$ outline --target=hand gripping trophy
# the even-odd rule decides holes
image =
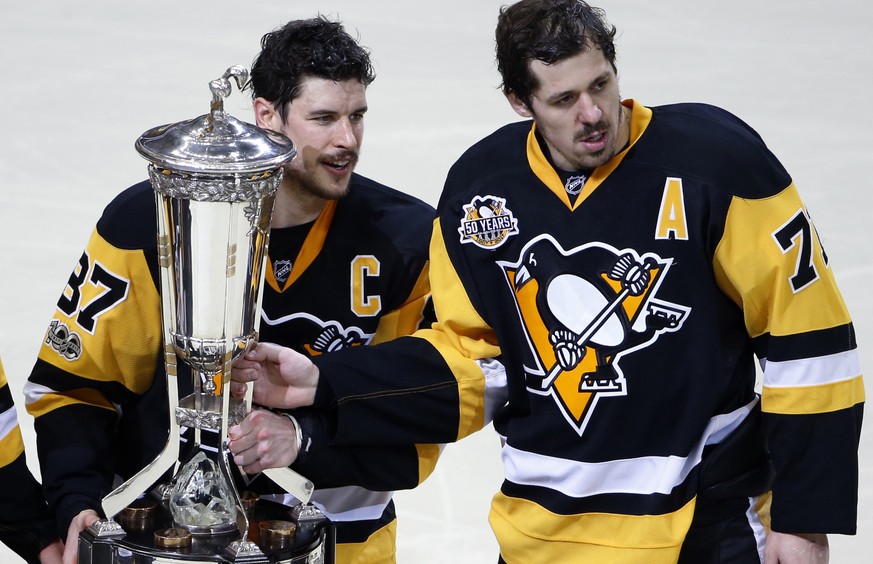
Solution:
[[[251,407],[251,389],[244,400],[231,399],[228,382],[232,363],[256,342],[273,202],[282,178],[282,166],[297,154],[288,137],[237,120],[225,112],[223,100],[232,92],[231,77],[241,90],[249,76],[245,67],[230,67],[221,78],[211,82],[212,99],[210,113],[195,119],[148,130],[136,141],[136,148],[149,163],[149,177],[155,192],[165,362],[170,420],[168,442],[155,460],[103,499],[105,518],[82,533],[79,540],[80,564],[205,562],[267,564],[319,564],[333,562],[332,525],[308,502],[314,489],[311,482],[287,468],[267,470],[263,473],[302,503],[293,509],[241,493],[236,486],[227,444],[227,429],[245,417]],[[200,450],[201,431],[218,432],[218,452],[215,462]],[[179,400],[180,360],[190,369],[193,393]],[[180,459],[180,433],[187,429],[190,455]],[[172,467],[172,481],[161,483]]]

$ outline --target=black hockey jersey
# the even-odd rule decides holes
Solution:
[[[114,474],[127,478],[153,459],[165,443],[167,430],[166,387],[161,348],[161,330],[154,192],[145,181],[123,192],[107,207],[63,293],[27,385],[28,409],[36,418],[35,427],[47,498],[56,510],[62,527],[83,508],[99,509],[102,497],[111,491]],[[427,280],[427,243],[434,210],[423,202],[355,174],[346,198],[328,203],[311,229],[299,253],[270,261],[264,291],[260,341],[277,343],[316,355],[412,333],[424,320],[429,291]],[[337,525],[338,559],[345,562],[393,562],[395,521],[391,490],[414,487],[432,471],[439,451],[438,445],[331,451],[324,444],[303,454],[293,467],[317,484],[313,500]],[[308,435],[324,443],[319,427],[307,421]],[[280,287],[272,265],[291,273]],[[179,377],[180,387],[189,378]]]
[[[0,516],[0,540],[23,558],[27,563],[39,563],[39,553],[44,547],[58,538],[53,519],[49,516],[41,488],[27,466],[23,439],[18,422],[16,410],[2,363],[0,363]]]
[[[490,519],[506,562],[674,562],[695,511],[713,493],[757,500],[750,509],[772,517],[772,529],[786,532],[853,533],[856,525],[859,438],[864,392],[853,327],[815,227],[789,175],[753,130],[731,114],[709,105],[687,104],[649,108],[627,100],[632,112],[630,146],[593,171],[574,202],[541,148],[532,121],[509,124],[470,148],[451,169],[439,204],[431,245],[431,283],[438,321],[434,328],[366,351],[315,359],[322,372],[315,404],[335,414],[337,445],[366,442],[367,417],[398,442],[439,442],[459,439],[485,424],[495,358],[506,368],[507,401],[496,414],[495,427],[504,438],[505,482],[493,501]],[[744,480],[769,468],[768,450],[773,469],[772,496],[766,479]],[[763,373],[763,387],[756,393],[756,356]],[[415,375],[400,382],[393,374]],[[766,442],[758,420],[762,411]]]

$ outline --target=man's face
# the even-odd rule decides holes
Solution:
[[[535,59],[529,63],[531,71],[538,80],[539,86],[532,94],[529,107],[511,93],[508,97],[513,109],[522,116],[534,118],[539,132],[543,137],[557,166],[566,170],[592,169],[605,163],[621,150],[628,139],[629,128],[621,107],[618,81],[614,70],[598,48],[588,48],[576,55],[550,65]]]
[[[364,115],[367,110],[366,87],[355,79],[338,82],[323,78],[307,77],[302,82],[300,94],[287,105],[286,118],[278,129],[292,140],[299,154],[285,168],[285,177],[304,192],[326,199],[339,199],[347,193],[352,172],[358,161],[364,130]],[[275,121],[281,120],[276,112]]]

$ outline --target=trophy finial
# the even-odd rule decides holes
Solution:
[[[232,91],[232,78],[242,90],[248,82],[249,72],[244,66],[236,65],[228,68],[221,77],[210,82],[212,96],[210,112],[193,119],[153,128],[142,134],[136,141],[136,150],[162,174],[173,173],[172,187],[168,188],[175,195],[186,194],[196,199],[213,198],[213,187],[205,186],[200,182],[190,183],[192,173],[199,178],[254,178],[261,174],[278,170],[297,154],[291,140],[281,133],[264,129],[239,120],[225,112],[224,100]],[[232,194],[218,194],[217,199],[225,198],[251,200],[248,196],[237,197]]]
[[[210,115],[211,121],[216,120],[223,121],[226,115],[224,108],[224,98],[228,97],[232,91],[232,86],[229,78],[234,79],[239,89],[242,90],[248,81],[249,73],[245,67],[240,65],[235,65],[228,68],[221,77],[210,82],[209,86],[212,93],[211,110]]]

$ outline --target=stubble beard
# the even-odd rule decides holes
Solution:
[[[300,192],[304,194],[326,200],[337,200],[345,197],[348,193],[351,180],[351,173],[346,176],[342,185],[328,183],[318,178],[319,174],[302,174],[296,170],[288,170],[286,169],[284,173]]]
[[[610,128],[608,123],[601,121],[592,126],[587,126],[575,136],[577,140],[586,138],[596,131],[608,130],[609,135],[609,144],[597,153],[592,153],[582,157],[579,169],[594,169],[612,160],[619,151],[618,145],[623,121],[623,106],[619,102],[619,107],[615,122],[614,129]]]
[[[308,194],[322,198],[326,200],[337,200],[343,198],[348,194],[351,177],[349,176],[345,178],[344,183],[340,186],[336,185],[326,186],[312,179],[307,179],[301,183],[301,190]]]

